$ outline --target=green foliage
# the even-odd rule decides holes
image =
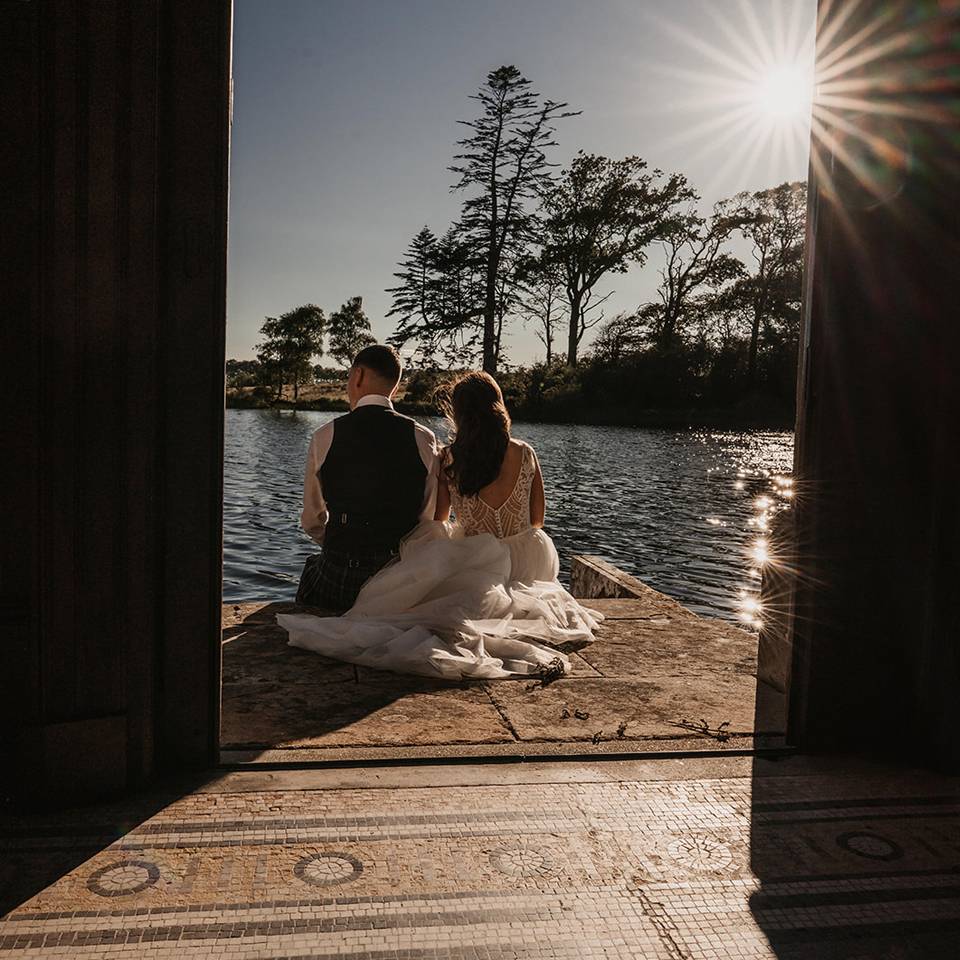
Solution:
[[[279,318],[267,317],[261,327],[262,340],[257,346],[257,355],[266,376],[277,385],[277,397],[281,395],[283,383],[292,383],[294,387],[294,400],[298,397],[300,384],[310,379],[312,375],[312,359],[323,354],[323,338],[325,319],[323,309],[313,304],[305,304],[283,314]]]
[[[261,385],[265,382],[263,368],[258,360],[245,360],[227,359],[225,366],[226,387],[231,388],[251,387]]]
[[[330,316],[328,323],[328,354],[343,366],[349,366],[353,358],[363,347],[375,342],[371,329],[371,324],[362,308],[362,297],[356,295]]]

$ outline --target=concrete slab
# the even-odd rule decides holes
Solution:
[[[749,678],[713,676],[709,684],[692,686],[687,676],[662,676],[655,679],[589,678],[557,681],[547,687],[529,691],[514,685],[491,686],[490,694],[520,741],[549,740],[566,741],[619,738],[632,740],[659,737],[700,736],[694,728],[680,725],[685,721],[696,727],[706,720],[705,729],[716,731],[725,722],[724,733],[749,735],[754,730],[754,685]]]
[[[573,669],[566,678],[545,684],[537,680],[451,683],[404,676],[333,661],[286,645],[286,634],[274,622],[277,612],[306,609],[292,604],[245,603],[224,605],[224,666],[222,743],[228,762],[380,761],[391,758],[414,760],[431,757],[557,755],[738,750],[782,745],[783,696],[764,689],[757,700],[756,637],[726,622],[698,617],[670,598],[641,584],[630,597],[585,601],[606,616],[593,644],[569,653]]]
[[[706,677],[733,673],[753,677],[756,671],[757,637],[721,621],[693,617],[667,620],[612,620],[602,624],[595,643],[582,649],[578,654],[606,677],[646,677],[685,676],[696,684]]]
[[[684,607],[673,598],[648,588],[641,597],[631,598],[606,598],[586,599],[582,601],[584,605],[601,613],[608,619],[644,619],[657,618],[680,619],[699,619],[696,614]]]
[[[226,689],[236,684],[247,684],[268,681],[285,684],[301,684],[320,685],[332,683],[354,683],[356,679],[355,667],[351,664],[327,658],[288,645],[285,635],[278,635],[276,628],[261,627],[225,641],[223,647],[222,677]]]
[[[224,684],[222,715],[222,745],[226,748],[249,746],[369,746],[454,743],[459,744],[500,742],[514,739],[481,686],[457,686],[415,678],[392,677],[389,681],[377,681],[315,684],[260,681]]]

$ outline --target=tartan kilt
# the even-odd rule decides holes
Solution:
[[[320,553],[307,558],[301,576],[296,599],[297,604],[319,607],[334,613],[341,613],[353,606],[360,590],[367,580],[398,555],[398,551],[392,550],[380,553],[353,556],[323,549]]]

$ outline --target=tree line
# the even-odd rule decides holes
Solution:
[[[616,408],[723,407],[759,392],[786,407],[792,406],[799,328],[807,185],[797,181],[724,199],[703,213],[700,196],[683,175],[651,168],[642,157],[608,158],[581,150],[563,170],[550,160],[557,128],[580,115],[566,103],[543,98],[513,65],[492,70],[474,97],[476,116],[458,121],[466,129],[449,167],[464,198],[459,217],[439,235],[425,225],[414,235],[396,270],[389,313],[397,325],[388,339],[417,371],[407,395],[428,404],[427,386],[440,381],[442,371],[480,367],[499,376],[512,405],[530,417],[570,419]],[[295,401],[303,381],[337,374],[312,362],[325,353],[343,365],[374,337],[358,296],[328,317],[313,303],[264,320],[256,361],[227,361],[230,386],[268,384],[280,398],[284,384],[292,384]],[[645,266],[655,253],[660,263],[654,299],[607,318],[600,282]],[[524,369],[509,362],[505,334],[518,323],[533,329],[544,348],[546,362]]]
[[[541,97],[513,65],[491,71],[473,100],[479,105],[476,118],[458,121],[468,129],[449,168],[458,177],[452,188],[465,194],[460,217],[439,235],[426,225],[416,233],[398,266],[389,315],[398,321],[389,341],[406,351],[421,368],[466,367],[479,363],[492,374],[509,362],[503,346],[505,330],[514,322],[532,324],[545,350],[547,364],[578,365],[588,329],[597,327],[591,356],[611,361],[642,351],[683,352],[696,344],[727,353],[736,339],[747,340],[744,379],[749,386],[757,384],[760,352],[778,338],[795,338],[798,326],[806,199],[805,183],[788,183],[720,201],[706,217],[700,211],[701,197],[683,175],[650,168],[642,157],[609,158],[580,151],[567,168],[557,171],[549,158],[557,125],[579,115],[566,104]],[[608,297],[594,295],[601,280],[645,265],[654,249],[663,257],[656,299],[608,319],[601,308]]]

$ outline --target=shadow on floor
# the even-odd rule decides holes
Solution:
[[[957,960],[960,948],[960,779],[935,777],[925,771],[894,768],[854,757],[818,757],[776,762],[766,758],[753,759],[750,820],[750,866],[756,884],[749,901],[752,918],[768,939],[771,953],[781,960]],[[760,714],[772,706],[757,695],[758,725],[764,722]]]
[[[35,811],[20,813],[4,811],[0,814],[0,918],[63,878],[172,804],[195,791],[216,777],[216,770],[189,776],[177,776],[115,801],[103,801],[54,813]],[[126,861],[131,859],[118,851],[115,861]]]

